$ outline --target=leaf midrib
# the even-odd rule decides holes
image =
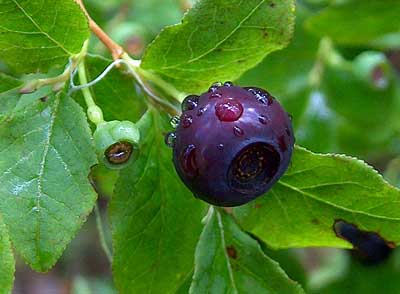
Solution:
[[[367,212],[364,211],[354,210],[348,208],[331,202],[326,200],[321,199],[317,196],[311,193],[304,191],[301,189],[291,185],[287,183],[282,180],[281,180],[277,183],[279,184],[294,191],[310,198],[316,201],[333,207],[337,209],[341,210],[354,214],[358,214],[367,216],[373,218],[386,220],[393,221],[400,221],[400,218],[387,217],[385,216],[371,214]]]
[[[36,247],[36,255],[39,264],[41,264],[40,249],[40,232],[41,234],[40,225],[40,220],[41,210],[40,201],[41,197],[45,194],[43,191],[42,182],[45,170],[45,166],[50,146],[51,139],[53,134],[53,129],[55,120],[59,109],[60,99],[59,94],[55,98],[54,110],[51,116],[50,123],[48,128],[47,137],[44,146],[43,157],[41,161],[38,176],[37,185],[38,189],[36,197],[36,207],[38,210],[37,214],[36,229],[36,241],[35,239]]]

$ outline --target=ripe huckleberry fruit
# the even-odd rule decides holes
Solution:
[[[295,141],[290,117],[276,100],[267,92],[259,88],[234,86],[230,81],[224,84],[218,83],[213,84],[208,91],[199,96],[190,95],[182,103],[182,114],[179,119],[173,119],[176,130],[167,134],[165,142],[173,149],[173,162],[178,175],[195,196],[211,204],[221,206],[238,206],[246,203],[265,193],[281,177],[288,167],[291,157]]]

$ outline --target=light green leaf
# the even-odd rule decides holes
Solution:
[[[18,87],[22,85],[22,82],[12,77],[0,72],[0,93],[2,93]]]
[[[273,1],[265,0],[249,0],[245,1],[237,0],[230,1],[224,0],[204,0],[198,2],[184,17],[182,23],[165,29],[148,48],[143,59],[142,68],[157,73],[180,90],[191,92],[197,92],[204,91],[214,81],[236,80],[243,72],[259,63],[268,53],[284,48],[288,43],[292,34],[294,22],[294,0]]]
[[[51,95],[47,102],[38,101],[19,112],[12,113],[0,126],[0,210],[8,227],[12,242],[17,251],[34,270],[45,271],[52,267],[91,211],[96,198],[94,191],[88,181],[89,168],[96,163],[96,160],[86,119],[82,109],[70,98],[63,94]]]
[[[358,45],[364,45],[378,38],[390,33],[400,32],[398,18],[400,11],[400,0],[373,0],[369,1],[361,0],[352,0],[350,1],[340,1],[341,3],[328,7],[307,21],[307,28],[314,33],[321,37],[325,36],[329,36],[335,41],[343,44]]]
[[[194,198],[189,191],[179,179],[172,164],[172,151],[165,146],[163,137],[170,127],[167,118],[151,109],[139,122],[143,142],[140,147],[140,156],[132,165],[121,171],[112,200],[110,209],[114,246],[114,256],[113,269],[116,285],[121,294],[163,293],[167,294],[177,292],[186,281],[187,276],[191,274],[193,269],[193,257],[196,244],[202,228],[201,219],[205,212],[205,207],[204,203]]]
[[[205,293],[230,293],[243,294],[247,293],[255,294],[259,293],[268,294],[276,293],[277,294],[304,293],[300,286],[289,278],[279,266],[279,265],[264,254],[256,240],[253,239],[239,228],[232,218],[226,214],[211,209],[204,229],[201,235],[196,251],[195,265],[196,265],[192,284],[190,290],[190,294]]]
[[[83,13],[77,4],[72,0],[0,0],[1,21],[0,30],[0,59],[4,62],[11,68],[19,72],[26,73],[33,72],[38,70],[45,71],[54,66],[62,66],[66,64],[70,56],[79,52],[85,40],[89,38],[89,31],[87,21]]]
[[[286,106],[291,106],[297,102],[295,99],[288,101],[288,96],[308,84],[309,73],[315,62],[319,40],[314,36],[304,29],[304,23],[306,19],[312,15],[308,8],[299,1],[296,4],[296,23],[293,38],[288,46],[282,50],[277,51],[272,53],[259,64],[255,67],[247,72],[239,79],[238,83],[247,86],[257,86],[268,90],[271,94],[275,96]]]
[[[13,286],[15,267],[15,263],[10,241],[7,229],[0,214],[0,294],[7,294],[11,293],[12,286]]]
[[[363,162],[359,160],[341,155],[325,154],[315,154],[297,146],[295,150],[290,168],[277,184],[267,194],[244,206],[234,209],[234,215],[243,228],[258,236],[271,246],[276,248],[321,246],[342,247],[350,247],[350,244],[337,237],[333,229],[336,220],[342,220],[356,225],[363,230],[377,232],[386,240],[400,244],[400,190],[390,185],[374,170]]]

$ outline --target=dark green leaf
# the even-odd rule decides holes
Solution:
[[[70,98],[63,94],[51,95],[48,102],[37,101],[19,112],[14,112],[4,121],[0,125],[0,152],[2,160],[0,162],[0,210],[3,214],[5,222],[8,226],[11,239],[15,248],[34,269],[40,271],[45,271],[52,267],[62,253],[68,243],[79,229],[94,205],[96,196],[88,181],[89,168],[97,162],[95,157],[86,118],[81,108]]]
[[[147,50],[142,63],[142,68],[155,72],[179,89],[188,92],[198,92],[203,91],[213,82],[237,79],[242,73],[259,63],[268,53],[284,48],[288,43],[292,34],[294,19],[294,0],[275,1],[267,0],[230,1],[224,0],[204,0],[196,3],[194,7],[185,15],[181,24],[165,28]]]
[[[61,66],[66,64],[70,56],[79,52],[85,40],[89,38],[89,31],[87,21],[83,13],[77,4],[72,0],[0,0],[1,21],[0,32],[0,59],[4,62],[11,68],[19,72],[27,73],[39,70],[45,71],[54,66]]]
[[[334,41],[345,44],[358,45],[366,44],[389,33],[400,32],[398,17],[400,13],[400,0],[372,0],[368,1],[362,0],[351,0],[349,1],[340,1],[341,3],[330,6],[308,20],[307,25],[309,29],[320,37],[327,36],[331,37]]]
[[[360,160],[340,155],[328,155],[314,154],[298,146],[295,150],[290,168],[277,184],[267,194],[244,206],[234,209],[234,214],[239,222],[244,228],[262,239],[271,246],[277,248],[318,246],[347,247],[351,245],[335,235],[333,226],[338,219],[357,225],[360,229],[379,233],[385,240],[400,244],[400,191],[387,183],[377,172]]]
[[[0,294],[7,294],[11,293],[11,291],[13,284],[15,267],[15,263],[10,241],[7,229],[0,214]]]
[[[113,268],[116,284],[121,294],[148,293],[175,293],[186,281],[187,277],[193,271],[193,257],[197,240],[202,228],[201,219],[205,211],[205,205],[193,197],[190,192],[179,179],[172,164],[172,151],[165,146],[163,136],[170,129],[168,119],[154,110],[151,110],[138,122],[143,140],[139,151],[141,155],[133,164],[121,171],[112,200],[110,208],[114,245],[114,257]]]
[[[102,80],[91,88],[92,93],[95,101],[102,109],[106,120],[128,120],[136,122],[146,110],[146,105],[143,97],[135,86],[134,80],[132,76],[125,74],[120,69],[114,69]],[[85,59],[87,70],[87,74],[89,81],[95,78],[113,61],[97,56],[91,56]],[[81,94],[82,93],[78,93],[79,100],[82,106],[85,103]]]
[[[212,209],[207,217],[205,228],[202,233],[196,250],[195,269],[193,280],[190,290],[190,294],[205,293],[247,293],[251,294],[264,293],[262,294],[273,293],[279,294],[300,293],[304,293],[300,286],[290,279],[283,271],[278,264],[265,255],[257,242],[245,233],[243,233],[231,217],[224,213],[219,212]]]
[[[376,266],[365,266],[358,261],[352,258],[349,262],[345,269],[338,273],[341,275],[336,279],[318,287],[314,287],[309,290],[309,293],[314,294],[332,294],[343,293],[362,294],[371,293],[400,294],[400,282],[398,278],[400,274],[399,259],[399,253],[398,249],[390,258],[387,262]],[[337,271],[333,264],[328,264],[332,271]]]

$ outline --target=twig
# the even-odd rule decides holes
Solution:
[[[112,40],[97,24],[90,16],[87,11],[84,5],[82,0],[75,0],[76,3],[79,4],[81,9],[85,14],[88,20],[90,29],[108,49],[110,52],[114,60],[120,59],[121,57],[124,53],[125,52],[123,48]]]
[[[112,263],[113,258],[112,257],[111,251],[106,241],[105,237],[104,230],[101,218],[101,216],[98,204],[96,202],[95,209],[95,213],[97,228],[99,235],[100,242],[103,250],[104,251],[109,262]]]

